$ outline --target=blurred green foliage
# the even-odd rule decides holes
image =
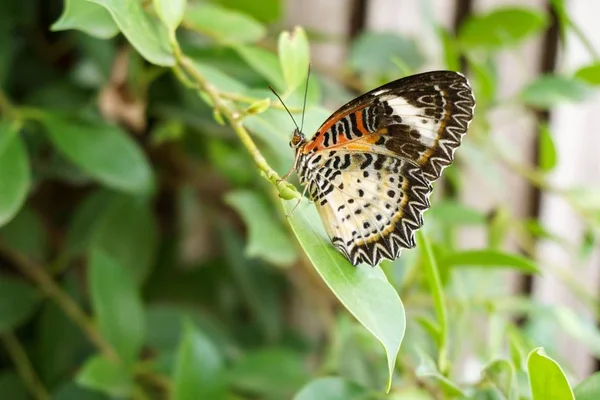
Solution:
[[[508,105],[530,114],[587,99],[600,82],[598,55],[570,18],[562,0],[551,0],[563,39],[571,30],[590,52],[590,64],[568,73],[539,76],[508,99],[498,95],[497,56],[543,34],[552,22],[551,14],[523,7],[503,8],[469,16],[455,34],[434,25],[446,69],[467,68],[478,100],[475,120],[454,166],[446,170],[446,190],[439,184],[417,248],[377,268],[353,267],[327,242],[315,208],[304,199],[294,210],[300,195],[294,184],[279,180],[294,161],[288,143],[294,125],[267,86],[275,86],[300,122],[311,36],[316,40],[332,40],[297,28],[281,32],[283,1],[4,0],[0,24],[0,397],[10,399],[301,399],[549,399],[600,399],[598,373],[574,388],[570,360],[554,359],[558,344],[554,332],[564,330],[600,358],[600,334],[594,324],[568,308],[545,305],[507,291],[502,271],[555,274],[596,317],[600,316],[598,297],[578,286],[569,271],[537,261],[534,242],[541,238],[554,241],[584,261],[597,241],[600,224],[600,188],[554,188],[546,177],[559,163],[551,128],[540,120],[538,166],[524,166],[511,158],[510,145],[490,136],[489,113]],[[350,42],[347,64],[325,74],[314,62],[303,128],[310,136],[331,112],[323,104],[342,104],[359,92],[422,69],[429,60],[418,38],[364,31]],[[582,217],[588,233],[581,241],[548,233],[538,221],[517,219],[499,200],[495,214],[486,216],[458,201],[467,170],[503,188],[500,166],[508,166],[541,190],[560,194]],[[486,240],[483,249],[462,250],[455,245],[463,227],[478,228]],[[523,254],[506,253],[504,245],[511,234],[518,238]],[[473,360],[478,372],[465,373],[464,354]]]

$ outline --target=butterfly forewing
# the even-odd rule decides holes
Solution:
[[[422,226],[422,214],[429,206],[428,198],[432,182],[439,178],[443,169],[452,163],[455,149],[459,146],[473,115],[474,99],[466,78],[458,73],[447,71],[436,71],[400,79],[373,90],[341,107],[319,129],[312,139],[299,149],[299,175],[316,204],[332,242],[355,265],[362,261],[375,265],[383,258],[395,259],[403,248],[414,247],[414,232]]]

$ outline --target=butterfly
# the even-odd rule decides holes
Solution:
[[[413,248],[415,244],[415,232],[423,226],[423,213],[430,207],[429,198],[433,182],[439,178],[444,168],[450,165],[473,116],[475,100],[467,79],[461,73],[449,71],[433,71],[398,79],[368,92],[342,106],[324,122],[310,140],[296,127],[289,145],[295,150],[295,159],[292,169],[316,206],[332,244],[354,265],[364,262],[373,266],[383,259],[396,259],[404,248]]]

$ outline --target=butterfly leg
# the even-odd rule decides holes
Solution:
[[[300,197],[297,202],[289,213],[286,213],[286,218],[290,218],[303,199],[306,192],[308,188],[308,184],[307,186],[305,186],[302,192]]]

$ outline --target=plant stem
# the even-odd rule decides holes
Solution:
[[[250,154],[256,164],[266,178],[275,185],[278,190],[281,197],[287,199],[291,199],[298,198],[300,195],[293,186],[282,179],[275,170],[272,169],[254,142],[249,133],[242,124],[241,117],[239,112],[230,108],[225,101],[223,94],[205,79],[192,60],[184,55],[178,49],[174,51],[178,65],[181,69],[187,73],[202,92],[206,93],[212,102],[217,113],[224,116]]]
[[[439,331],[438,344],[439,348],[438,363],[438,368],[443,375],[446,375],[448,371],[448,356],[447,352],[448,328],[447,313],[443,289],[436,261],[429,243],[422,230],[417,233],[417,240],[422,253],[424,257],[425,271],[426,276],[433,298],[435,310],[439,325]]]
[[[23,347],[17,337],[12,333],[3,333],[0,337],[21,378],[29,390],[33,398],[37,400],[50,400],[50,396],[46,389],[33,368]]]
[[[0,247],[0,251],[9,259],[10,259],[23,274],[36,283],[44,293],[56,303],[70,319],[74,321],[86,334],[91,343],[101,351],[104,356],[114,361],[118,361],[118,356],[112,347],[102,336],[90,318],[68,294],[62,290],[42,266],[37,264],[26,257],[5,247]]]

